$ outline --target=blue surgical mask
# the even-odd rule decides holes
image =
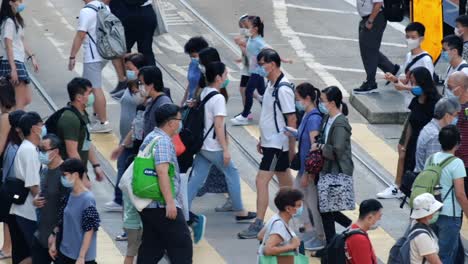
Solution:
[[[459,100],[459,96],[456,96],[453,92],[453,91],[447,88],[445,88],[444,95],[445,97],[449,99],[452,98],[456,99],[457,101]]]
[[[41,164],[48,165],[50,163],[49,156],[47,152],[41,152],[43,151],[39,152],[39,160]]]
[[[453,125],[457,125],[459,120],[458,116],[454,118],[451,123]]]
[[[69,181],[65,176],[61,176],[61,184],[66,188],[72,188],[73,186],[73,182]]]
[[[264,78],[268,76],[268,73],[262,65],[259,69],[259,70],[258,74],[263,77],[264,77]]]
[[[131,70],[127,70],[126,72],[126,76],[128,80],[132,81],[133,80],[137,80],[137,76],[136,72]]]
[[[295,105],[297,110],[300,111],[305,111],[305,107],[300,101],[296,101]]]
[[[421,87],[420,86],[416,86],[411,89],[411,93],[416,96],[419,96],[423,94],[423,91]]]
[[[319,104],[319,111],[324,114],[328,114],[329,112],[325,105],[321,102]]]
[[[21,3],[21,5],[20,3],[16,9],[16,12],[19,13],[20,13],[25,10],[26,5],[23,3]]]
[[[302,204],[302,206],[298,208],[296,212],[293,216],[294,217],[296,217],[297,218],[302,216],[304,210],[304,206]]]
[[[199,64],[199,58],[191,58],[191,63],[198,64]]]
[[[446,62],[450,62],[450,57],[448,53],[448,51],[443,51],[441,54],[441,56],[442,60]]]
[[[41,138],[45,137],[47,134],[47,128],[44,124],[41,129]]]
[[[230,80],[228,79],[226,79],[221,86],[221,88],[227,88],[228,84],[229,86]]]

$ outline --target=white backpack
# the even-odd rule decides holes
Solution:
[[[114,15],[103,5],[97,7],[91,4],[89,4],[84,7],[89,8],[94,10],[97,14],[96,37],[98,39],[94,40],[88,31],[87,33],[92,42],[96,45],[98,52],[102,58],[109,60],[117,58],[122,56],[127,53],[125,34],[124,28],[120,20]]]

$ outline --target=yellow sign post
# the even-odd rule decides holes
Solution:
[[[434,61],[438,58],[441,52],[442,46],[441,41],[443,38],[443,17],[442,0],[412,0],[412,21],[422,23],[426,28],[424,41],[422,44],[422,48],[428,52],[432,57]]]

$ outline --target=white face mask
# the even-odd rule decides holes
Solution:
[[[458,28],[456,27],[455,26],[454,33],[455,35],[459,37],[461,37],[462,36],[464,32]]]
[[[149,93],[145,88],[145,86],[143,85],[139,85],[139,92],[142,97],[148,97]]]
[[[135,104],[139,105],[144,103],[146,98],[146,97],[143,96],[141,92],[136,92],[138,93],[132,94],[132,99]],[[143,88],[144,90],[144,87]]]
[[[414,39],[408,38],[406,39],[407,47],[410,51],[411,50],[418,48],[420,45],[420,39]]]

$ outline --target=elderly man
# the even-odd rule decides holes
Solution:
[[[441,151],[441,147],[438,136],[441,128],[442,128],[450,124],[456,125],[458,118],[458,114],[461,108],[459,102],[454,98],[443,98],[436,104],[434,112],[434,117],[423,129],[420,134],[418,138],[416,153],[416,165],[414,171],[415,173],[419,173],[424,169],[424,165],[427,159],[433,154],[437,152]]]

